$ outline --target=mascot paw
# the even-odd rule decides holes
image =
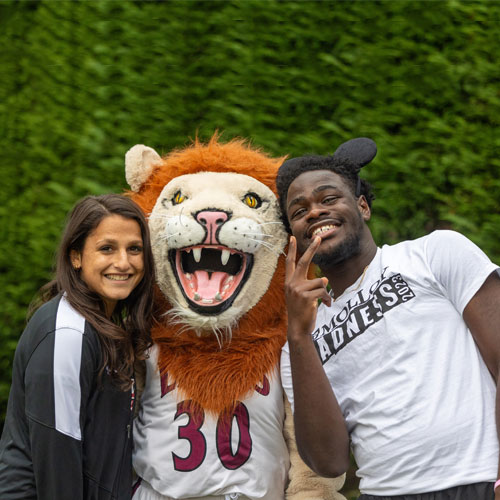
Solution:
[[[287,399],[285,405],[286,416],[285,423],[285,437],[289,450],[290,458],[289,482],[285,496],[286,500],[347,500],[339,491],[345,483],[345,474],[335,478],[326,478],[319,476],[310,469],[301,459],[296,446],[292,411]]]

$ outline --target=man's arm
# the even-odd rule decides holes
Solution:
[[[500,440],[500,278],[496,272],[492,272],[464,309],[463,317],[472,334],[482,356],[497,385],[496,400],[496,418],[497,432]],[[495,494],[495,500],[500,500],[500,487],[498,487]],[[499,460],[499,469],[496,477],[500,478],[500,458]]]
[[[336,477],[346,472],[349,466],[349,437],[342,413],[314,346],[311,334],[314,328],[316,318],[318,299],[322,299],[327,304],[331,304],[331,298],[326,290],[327,278],[307,279],[307,269],[322,239],[316,238],[296,265],[296,240],[291,236],[286,265],[285,291],[288,314],[288,337],[294,401],[294,418],[297,446],[301,456],[308,466],[318,474],[327,477]]]

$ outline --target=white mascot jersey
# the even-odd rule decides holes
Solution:
[[[213,496],[270,500],[283,499],[288,465],[288,453],[283,436],[284,409],[282,388],[277,373],[269,374],[247,399],[237,405],[229,426],[225,419],[205,413],[201,419],[192,413],[186,401],[181,400],[173,382],[160,378],[157,366],[157,349],[153,348],[151,355],[147,362],[147,378],[146,389],[142,396],[142,409],[136,421],[134,432],[136,447],[134,453],[134,465],[138,475],[166,498],[191,498]],[[139,500],[149,499],[147,488],[140,487],[133,498]],[[245,497],[237,497],[240,492],[245,492]]]

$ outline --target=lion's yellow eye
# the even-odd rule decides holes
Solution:
[[[251,208],[256,208],[260,205],[260,201],[255,195],[251,194],[247,194],[244,199],[243,201]]]
[[[172,201],[174,205],[182,203],[185,199],[185,197],[179,190],[174,196],[172,200]]]

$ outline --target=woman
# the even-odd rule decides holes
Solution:
[[[2,500],[27,499],[50,500],[84,500],[131,499],[131,428],[135,399],[133,372],[134,361],[145,357],[144,351],[150,346],[150,327],[154,273],[147,223],[140,209],[129,199],[119,195],[105,195],[84,197],[72,210],[58,252],[55,280],[42,288],[41,298],[45,304],[34,314],[20,339],[14,359],[13,376],[5,425],[0,445],[0,496]]]

